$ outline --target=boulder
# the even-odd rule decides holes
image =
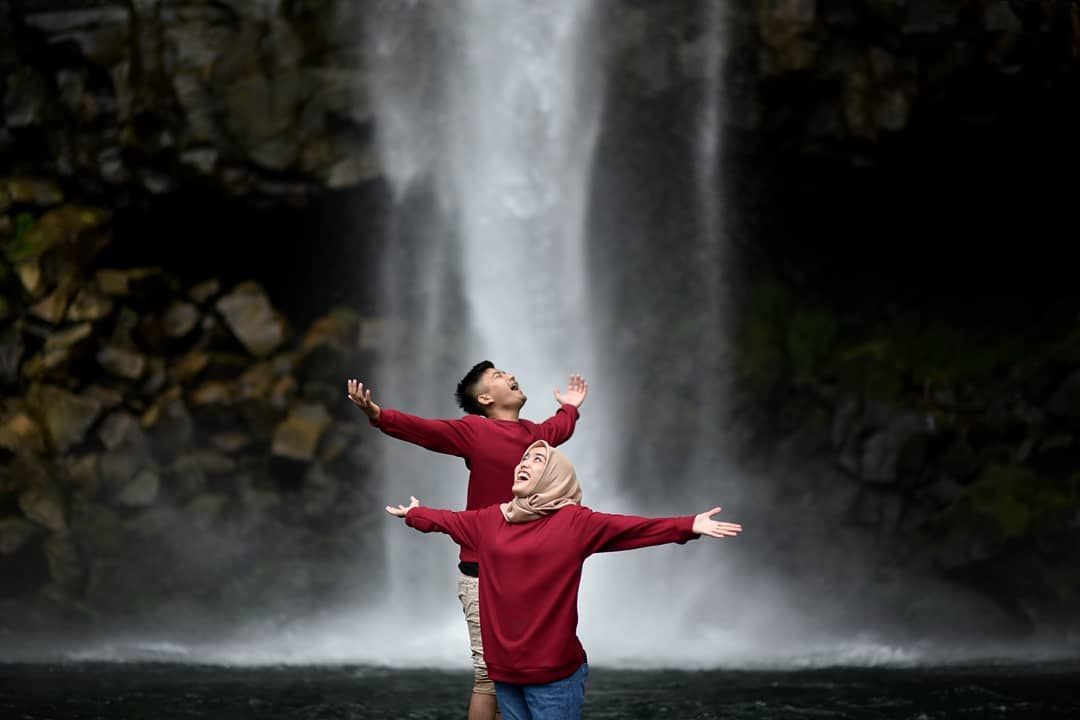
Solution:
[[[110,67],[128,56],[130,52],[131,22],[131,9],[125,5],[112,3],[84,4],[78,7],[68,8],[47,4],[39,5],[40,11],[27,13],[24,19],[27,25],[45,36],[48,43],[54,45],[69,43],[76,45],[83,56],[99,66]]]
[[[94,329],[90,323],[85,322],[53,332],[49,335],[40,353],[36,355],[26,364],[25,371],[29,377],[38,377],[45,372],[68,365],[74,355],[81,353],[83,348],[88,346]]]
[[[0,556],[13,556],[28,544],[31,540],[44,532],[40,526],[20,517],[1,517],[0,522]]]
[[[147,507],[154,504],[159,494],[161,487],[161,479],[159,473],[152,468],[144,467],[126,484],[115,498],[119,503],[127,507]]]
[[[50,578],[57,587],[67,590],[75,589],[81,583],[85,576],[85,570],[70,532],[55,532],[45,541],[45,551],[49,569]]]
[[[1077,370],[1062,383],[1051,396],[1046,405],[1047,411],[1056,416],[1072,420],[1080,419],[1080,370]]]
[[[97,321],[109,316],[113,308],[113,303],[112,299],[95,288],[89,287],[80,289],[68,306],[66,319],[70,322]]]
[[[95,275],[97,286],[101,291],[107,295],[115,297],[124,297],[130,294],[135,283],[160,274],[160,268],[144,267],[142,268],[120,269],[98,269]]]
[[[65,317],[68,307],[69,300],[74,292],[74,287],[66,283],[35,303],[30,308],[30,314],[54,325],[59,324]]]
[[[188,296],[197,303],[202,304],[216,296],[221,291],[221,283],[216,279],[210,279],[192,286],[188,291]]]
[[[134,447],[140,447],[146,442],[138,419],[128,412],[121,410],[109,414],[98,427],[97,434],[106,449],[112,451],[123,445]]]
[[[902,452],[914,436],[927,433],[928,429],[925,418],[913,412],[901,412],[891,417],[887,425],[868,437],[862,447],[858,476],[868,483],[887,485],[896,482],[899,462]]]
[[[286,339],[287,327],[284,318],[274,310],[268,298],[260,286],[253,282],[246,282],[239,285],[231,292],[217,301],[215,306],[224,318],[228,327],[246,348],[257,357],[266,357],[275,351]]]
[[[9,177],[6,182],[0,181],[0,185],[6,185],[6,193],[13,204],[26,204],[46,207],[56,205],[63,201],[64,195],[55,180],[44,178],[24,177]]]
[[[147,369],[147,357],[133,348],[117,344],[110,344],[103,347],[97,354],[97,362],[108,372],[117,377],[129,380],[139,380]]]
[[[172,374],[176,381],[182,383],[197,378],[202,371],[210,364],[210,358],[207,353],[202,352],[192,351],[180,358],[172,367]]]
[[[16,274],[22,286],[30,296],[36,298],[41,296],[47,288],[41,268],[40,262],[35,258],[30,260],[14,263],[13,266]]]
[[[75,490],[85,498],[94,498],[97,494],[101,484],[99,468],[99,456],[95,454],[89,454],[78,457],[71,457],[66,459],[68,481]]]
[[[7,325],[0,333],[0,386],[12,383],[18,378],[19,368],[25,349],[25,345],[22,338],[22,322],[18,321]]]
[[[35,415],[40,418],[48,434],[52,448],[57,452],[66,452],[69,448],[82,442],[88,430],[98,418],[102,408],[101,401],[91,396],[80,396],[53,385],[36,385],[29,394],[30,403]]]
[[[0,446],[14,453],[40,453],[45,449],[44,434],[41,428],[25,410],[19,410],[0,419]]]
[[[44,527],[54,531],[64,531],[67,526],[64,500],[61,494],[52,484],[36,484],[26,489],[19,495],[18,502],[20,508],[25,516],[32,521]]]
[[[300,461],[310,461],[314,459],[323,431],[331,424],[331,416],[321,404],[298,404],[292,408],[287,418],[279,424],[274,434],[271,449],[272,454]]]
[[[173,339],[182,338],[187,335],[198,325],[200,318],[200,313],[197,307],[190,303],[182,301],[174,301],[167,308],[162,318],[162,327],[166,336]]]

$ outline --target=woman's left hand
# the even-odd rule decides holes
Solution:
[[[713,507],[715,508],[695,516],[692,531],[700,535],[706,535],[717,538],[732,537],[737,536],[742,529],[741,524],[714,521],[710,517],[721,512],[721,507]]]

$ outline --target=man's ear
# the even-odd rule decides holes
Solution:
[[[494,400],[492,396],[488,393],[481,393],[476,396],[476,401],[482,408],[493,404]]]

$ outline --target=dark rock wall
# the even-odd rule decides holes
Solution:
[[[369,367],[381,327],[364,271],[375,265],[389,200],[372,145],[375,130],[364,54],[365,2],[0,2],[0,319],[0,461],[0,632],[52,630],[60,617],[79,627],[186,617],[236,617],[253,596],[285,612],[362,592],[349,564],[379,552],[375,490],[378,460],[339,384],[355,368]],[[770,518],[822,517],[764,545],[795,568],[839,526],[849,542],[872,546],[885,574],[942,578],[982,594],[1028,629],[1077,621],[1080,520],[1080,304],[1067,251],[1072,236],[1080,111],[1080,12],[1075,2],[743,0],[723,6],[721,188],[727,264],[732,416],[743,466],[771,480]],[[593,264],[620,260],[597,281],[635,333],[617,336],[662,397],[692,403],[697,364],[677,361],[706,318],[686,318],[702,278],[695,275],[697,116],[706,90],[704,3],[606,2],[608,89],[593,208]],[[665,411],[661,455],[683,457],[681,413]],[[629,397],[625,410],[643,417],[648,408]]]

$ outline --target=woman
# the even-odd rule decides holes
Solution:
[[[512,501],[478,510],[458,512],[422,507],[414,496],[408,506],[386,507],[387,511],[421,532],[439,531],[450,535],[455,542],[478,553],[482,570],[480,580],[481,631],[488,674],[495,683],[500,711],[511,720],[538,720],[580,718],[588,669],[584,650],[577,636],[577,600],[583,562],[592,553],[625,550],[669,543],[684,543],[701,535],[719,538],[736,536],[742,525],[713,521],[710,517],[720,511],[719,506],[696,516],[654,518],[598,513],[580,505],[581,492],[572,463],[561,453],[542,440],[530,444],[515,471]]]

